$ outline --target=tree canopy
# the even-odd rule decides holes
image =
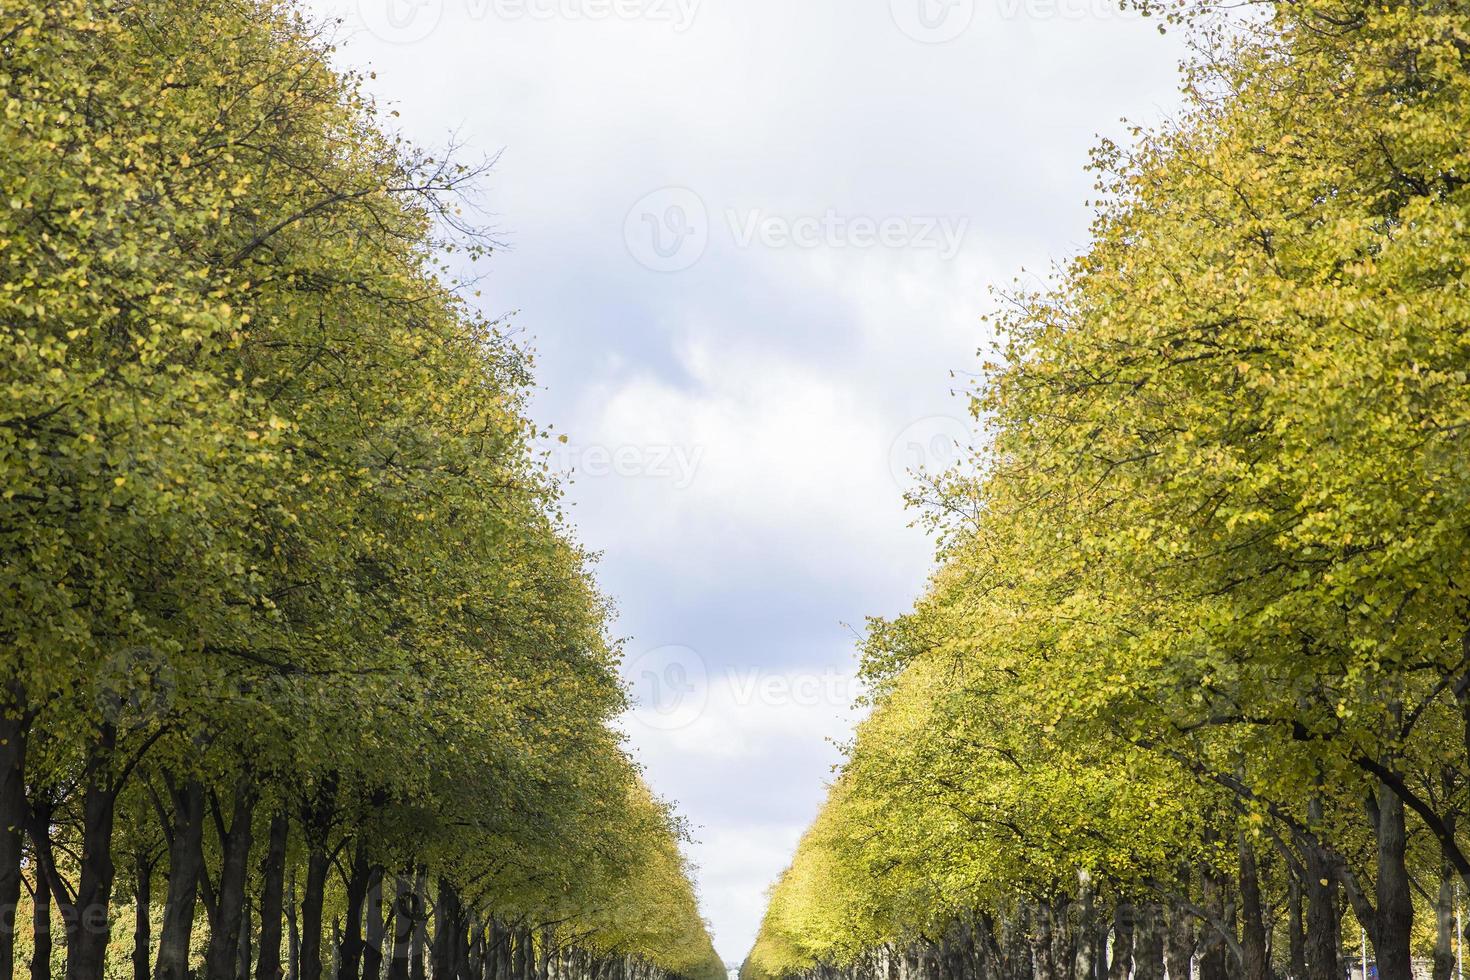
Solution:
[[[1187,110],[1174,122],[1096,151],[1099,202],[1090,246],[1045,286],[1008,293],[996,323],[1001,339],[970,399],[988,438],[961,467],[935,476],[918,496],[940,541],[940,569],[911,615],[871,624],[864,660],[875,701],[824,810],[775,888],[747,978],[935,970],[944,976],[1075,978],[1189,976],[1339,980],[1361,925],[1381,977],[1408,980],[1412,956],[1432,957],[1437,980],[1454,969],[1453,890],[1470,872],[1462,826],[1470,736],[1470,499],[1467,389],[1470,231],[1470,13],[1463,3],[1389,4],[1310,0],[1257,6],[1246,19],[1174,10],[1199,52],[1184,71]]]
[[[645,787],[612,723],[627,705],[605,600],[559,509],[560,487],[532,447],[542,432],[527,415],[531,354],[476,310],[452,270],[493,245],[464,214],[465,195],[484,168],[418,149],[392,133],[356,75],[333,68],[331,44],[290,0],[193,0],[164,4],[64,0],[0,9],[0,543],[0,977],[28,958],[33,980],[48,980],[55,952],[70,980],[133,977],[291,980],[419,980],[427,970],[461,979],[714,980],[723,973],[699,914],[676,816]]]

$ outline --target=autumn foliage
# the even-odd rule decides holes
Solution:
[[[421,980],[425,972],[468,980],[712,978],[722,972],[701,920],[670,808],[647,792],[612,723],[626,705],[604,601],[558,511],[559,486],[532,449],[539,432],[525,414],[530,355],[474,311],[449,271],[462,253],[489,249],[460,208],[478,168],[426,153],[391,135],[356,76],[333,69],[330,48],[290,2],[203,0],[158,3],[62,1],[0,4],[0,651],[0,973],[50,978],[53,957],[71,980],[132,977],[291,980]]]
[[[1179,14],[1199,44],[1186,73],[1187,112],[1173,123],[1097,152],[1100,203],[1090,247],[1044,288],[1006,295],[999,348],[972,397],[988,443],[919,494],[941,541],[941,567],[911,615],[872,624],[864,659],[875,702],[823,811],[775,889],[747,977],[907,976],[1118,980],[1171,977],[1338,980],[1363,956],[1389,980],[1408,980],[1415,957],[1441,980],[1455,967],[1455,892],[1470,881],[1463,816],[1470,794],[1470,140],[1470,10],[1462,2],[1395,4],[1310,0],[1263,7],[1223,22],[1200,10]]]

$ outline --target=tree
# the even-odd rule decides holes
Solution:
[[[117,965],[112,933],[120,857],[135,898],[134,977],[180,978],[197,965],[212,980],[250,973],[276,980],[285,929],[292,979],[317,980],[335,960],[342,980],[381,969],[386,937],[381,883],[403,879],[414,973],[422,968],[427,904],[434,904],[436,957],[466,974],[488,971],[486,910],[518,923],[521,952],[539,956],[522,980],[546,976],[549,947],[524,931],[553,925],[568,886],[622,905],[660,901],[669,918],[628,941],[626,955],[647,980],[706,969],[711,951],[665,809],[634,804],[638,776],[609,726],[626,702],[590,561],[559,515],[559,486],[530,448],[540,431],[526,415],[531,356],[473,310],[450,272],[451,256],[483,257],[493,243],[460,216],[463,193],[482,169],[416,149],[386,131],[359,78],[333,69],[328,47],[293,3],[204,0],[164,5],[68,1],[0,12],[1,162],[0,466],[3,470],[0,695],[0,965],[9,976],[22,880],[63,912],[68,980],[97,980]],[[498,872],[470,881],[464,870],[513,864],[521,854],[538,854],[533,885]],[[656,886],[632,873],[655,856]]]
[[[880,687],[875,718],[861,730],[825,821],[844,828],[826,849],[893,918],[876,938],[827,907],[847,900],[797,889],[805,851],[779,886],[751,969],[765,976],[847,965],[875,945],[895,943],[923,959],[972,915],[998,916],[987,968],[1009,976],[1071,969],[1052,914],[1060,901],[1113,905],[1113,975],[1152,974],[1190,954],[1159,950],[1159,918],[1193,917],[1202,976],[1269,976],[1272,951],[1315,979],[1338,975],[1344,898],[1371,939],[1381,977],[1407,978],[1416,941],[1414,892],[1433,897],[1468,869],[1457,817],[1465,805],[1466,549],[1466,207],[1467,42],[1464,7],[1315,2],[1269,6],[1259,21],[1193,25],[1202,54],[1186,71],[1187,114],[1128,148],[1104,143],[1095,161],[1103,193],[1091,245],[1050,287],[1009,296],[1001,352],[972,398],[991,439],[972,465],[937,477],[924,497],[940,535],[942,568],[912,616],[872,628],[866,669]],[[856,817],[841,813],[866,797],[879,801]],[[1074,924],[1076,946],[1103,949]],[[814,940],[799,923],[824,922]]]

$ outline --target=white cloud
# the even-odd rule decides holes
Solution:
[[[764,912],[765,895],[779,873],[788,865],[805,826],[805,822],[749,823],[705,833],[692,849],[692,857],[700,871],[702,902],[708,916],[738,935],[755,935]],[[744,948],[727,954],[733,958],[744,955]]]
[[[687,652],[634,664],[629,681],[645,703],[623,723],[637,757],[652,772],[661,791],[676,798],[702,802],[711,797],[729,807],[745,793],[758,792],[782,799],[788,819],[751,818],[731,820],[720,815],[697,826],[690,856],[699,869],[701,898],[706,914],[729,934],[753,936],[763,913],[766,890],[788,863],[805,824],[815,815],[824,779],[839,757],[833,741],[847,737],[858,717],[852,706],[858,684],[850,667],[815,665],[806,669],[708,668]],[[731,961],[743,956],[744,947],[724,945],[721,952]],[[651,665],[664,675],[655,684],[641,671]],[[671,665],[689,669],[673,677],[668,674]],[[688,679],[688,688],[679,688],[676,682]]]
[[[685,339],[678,360],[687,377],[676,381],[643,375],[588,392],[584,417],[590,422],[577,437],[594,444],[686,447],[686,458],[698,463],[686,487],[670,480],[652,480],[623,488],[595,487],[581,497],[589,508],[626,506],[628,497],[640,497],[656,505],[642,510],[649,521],[621,526],[608,549],[665,550],[675,541],[680,548],[700,550],[728,529],[773,528],[796,535],[852,533],[863,526],[876,510],[893,512],[899,494],[885,467],[889,442],[886,426],[858,390],[808,364],[773,352],[703,334]]]
[[[640,705],[622,722],[631,742],[647,762],[654,765],[674,761],[715,765],[777,760],[794,745],[810,748],[847,735],[857,716],[852,706],[861,689],[852,669],[833,666],[778,670],[705,664],[691,651],[686,651],[676,674],[668,660],[660,659],[650,673],[648,659],[635,658],[625,673]]]

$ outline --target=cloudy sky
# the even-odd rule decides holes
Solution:
[[[865,616],[899,614],[923,586],[932,549],[902,505],[911,467],[942,464],[968,431],[962,403],[950,394],[977,365],[990,286],[1041,273],[1085,244],[1091,181],[1082,169],[1097,135],[1124,136],[1122,117],[1148,124],[1174,107],[1179,41],[1103,0],[312,0],[322,14],[342,17],[343,63],[375,70],[374,88],[416,142],[443,146],[453,132],[471,158],[502,152],[481,193],[505,249],[489,263],[481,301],[487,314],[509,314],[540,356],[536,416],[568,436],[557,461],[577,474],[571,493],[581,538],[601,553],[600,580],[619,605],[618,634],[628,637],[628,676],[643,706],[626,724],[656,792],[676,800],[695,828],[702,900],[722,956],[738,963],[752,943],[768,888],[820,803],[837,751],[830,742],[850,731],[855,636]]]

